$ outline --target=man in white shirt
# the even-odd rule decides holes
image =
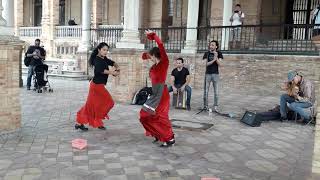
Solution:
[[[320,3],[311,13],[311,15],[312,25],[316,24],[320,24]],[[315,36],[320,35],[320,26],[314,26],[313,29],[313,35],[311,36]]]
[[[230,18],[231,26],[235,26],[235,27],[231,29],[231,48],[240,48],[241,34],[241,26],[243,23],[245,16],[243,12],[241,10],[241,6],[240,4],[236,4],[234,12]]]

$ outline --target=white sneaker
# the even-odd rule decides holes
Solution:
[[[218,112],[218,106],[214,106],[214,111],[217,112]]]

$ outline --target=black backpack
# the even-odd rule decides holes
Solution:
[[[138,92],[136,96],[136,100],[135,104],[139,105],[143,105],[147,100],[150,95],[152,95],[152,88],[150,87],[145,87],[143,88]]]
[[[27,57],[27,53],[26,53],[24,58],[24,62],[25,66],[29,67],[28,66],[30,65],[32,58],[33,57]]]

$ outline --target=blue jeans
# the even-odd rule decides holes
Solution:
[[[192,89],[189,85],[187,85],[185,86],[185,90],[187,93],[187,98],[186,105],[189,106],[190,106],[191,99]],[[169,92],[172,92],[173,90],[172,86],[171,85],[168,89]]]
[[[28,68],[27,83],[27,88],[30,88],[31,86],[31,82],[34,71],[34,67],[36,66],[29,65]]]
[[[311,103],[307,102],[299,102],[295,101],[295,99],[287,94],[282,94],[280,98],[280,109],[281,117],[286,119],[287,117],[287,103],[289,103],[289,108],[293,111],[297,113],[302,117],[305,119],[303,120],[308,120],[311,118],[311,114],[305,111],[305,109],[311,107],[312,105]]]
[[[204,93],[204,104],[207,109],[208,107],[208,94],[210,87],[210,83],[212,82],[214,90],[214,106],[218,106],[218,92],[219,78],[219,74],[206,74],[205,78],[206,84],[205,90]]]

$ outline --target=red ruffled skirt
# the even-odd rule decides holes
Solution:
[[[91,81],[90,83],[90,87],[89,92],[86,103],[85,104],[77,113],[77,123],[82,124],[88,124],[93,127],[95,128],[103,126],[103,124],[102,120],[105,119],[109,119],[108,114],[114,105],[114,102],[111,96],[105,87],[104,84],[95,84],[95,83]]]
[[[146,132],[145,131],[146,136],[151,136],[157,138],[159,141],[166,142],[172,139],[174,135],[173,134],[171,122],[169,119],[170,98],[170,96],[167,87],[163,88],[163,93],[159,104],[157,108],[156,109],[156,113],[157,114],[153,115],[141,109],[140,114],[140,121],[144,128],[145,128]]]

